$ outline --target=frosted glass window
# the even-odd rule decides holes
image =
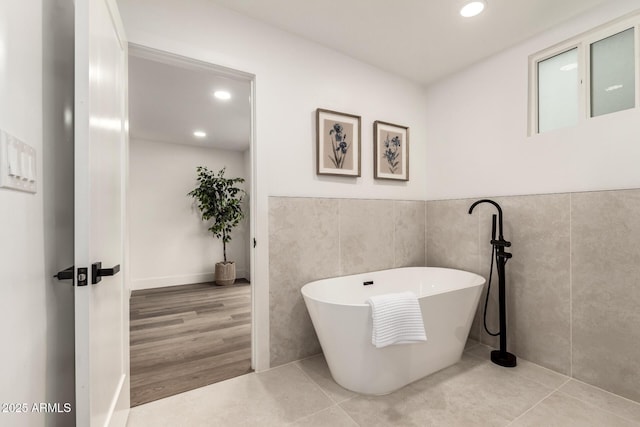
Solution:
[[[591,113],[592,117],[635,107],[635,85],[634,28],[627,30],[591,44]]]
[[[538,132],[540,133],[577,124],[579,104],[578,61],[578,49],[574,48],[545,60],[538,62]]]

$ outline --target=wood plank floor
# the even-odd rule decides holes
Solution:
[[[131,407],[135,406],[251,372],[250,362],[251,354],[251,296],[250,285],[245,279],[238,279],[234,285],[221,287],[206,283],[133,291],[130,304]]]

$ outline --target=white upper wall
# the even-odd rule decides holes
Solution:
[[[42,101],[43,92],[42,29],[42,1],[0,1],[0,128],[35,148],[37,157],[38,191],[35,195],[0,188],[0,301],[2,350],[0,354],[0,402],[47,402],[47,312],[55,308],[46,306],[49,280],[45,280],[44,261],[44,249],[42,171],[43,144],[42,125],[43,114]],[[2,414],[0,424],[11,426],[18,425],[45,426],[46,414]],[[49,379],[55,382],[57,372],[52,372]],[[70,286],[63,283],[58,286]]]
[[[552,131],[531,137],[527,137],[528,102],[528,59],[530,55],[640,8],[640,0],[615,0],[528,41],[480,63],[431,86],[427,92],[427,112],[426,116],[428,153],[426,162],[427,196],[429,200],[472,197],[619,189],[640,187],[640,176],[638,162],[640,155],[640,107],[583,121],[579,126]]]
[[[150,288],[212,281],[215,263],[223,261],[223,246],[221,240],[217,239],[208,231],[209,223],[203,222],[193,199],[186,194],[196,186],[196,166],[206,166],[215,172],[226,166],[225,176],[246,178],[244,153],[240,152],[161,142],[131,139],[130,144],[130,254],[132,289]],[[238,277],[245,277],[248,266],[246,251],[248,244],[248,224],[244,221],[232,232],[232,241],[227,244],[227,259],[235,262]]]
[[[260,192],[266,195],[406,199],[423,199],[426,195],[426,172],[421,166],[426,158],[425,91],[418,85],[301,38],[233,12],[204,0],[192,0],[177,2],[173,0],[120,0],[119,4],[128,36],[131,42],[256,74],[256,125]],[[315,108],[324,108],[362,116],[362,175],[361,179],[316,176]],[[373,123],[376,119],[410,127],[411,176],[408,183],[373,181]]]

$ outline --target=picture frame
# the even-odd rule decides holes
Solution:
[[[381,121],[374,121],[374,178],[403,181],[409,181],[409,127]]]
[[[361,177],[361,117],[356,115],[318,108],[316,112],[316,129],[317,167],[316,174],[321,175],[329,175]]]

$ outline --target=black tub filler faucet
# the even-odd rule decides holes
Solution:
[[[505,248],[510,247],[511,243],[505,240],[503,234],[503,215],[501,207],[494,201],[487,199],[482,199],[473,203],[470,207],[468,213],[472,214],[473,210],[478,204],[485,203],[489,203],[496,207],[498,214],[498,237],[496,240],[496,214],[492,215],[492,237],[490,242],[492,246],[492,250],[491,267],[484,309],[484,327],[487,333],[493,336],[500,335],[500,349],[491,352],[491,359],[493,363],[506,367],[515,367],[518,363],[515,355],[507,351],[506,303],[505,270],[506,261],[511,258],[513,254],[505,252]],[[500,328],[498,333],[491,333],[488,329],[486,323],[486,316],[487,306],[491,284],[491,280],[493,269],[493,263],[494,259],[496,260],[499,283],[499,316]]]

